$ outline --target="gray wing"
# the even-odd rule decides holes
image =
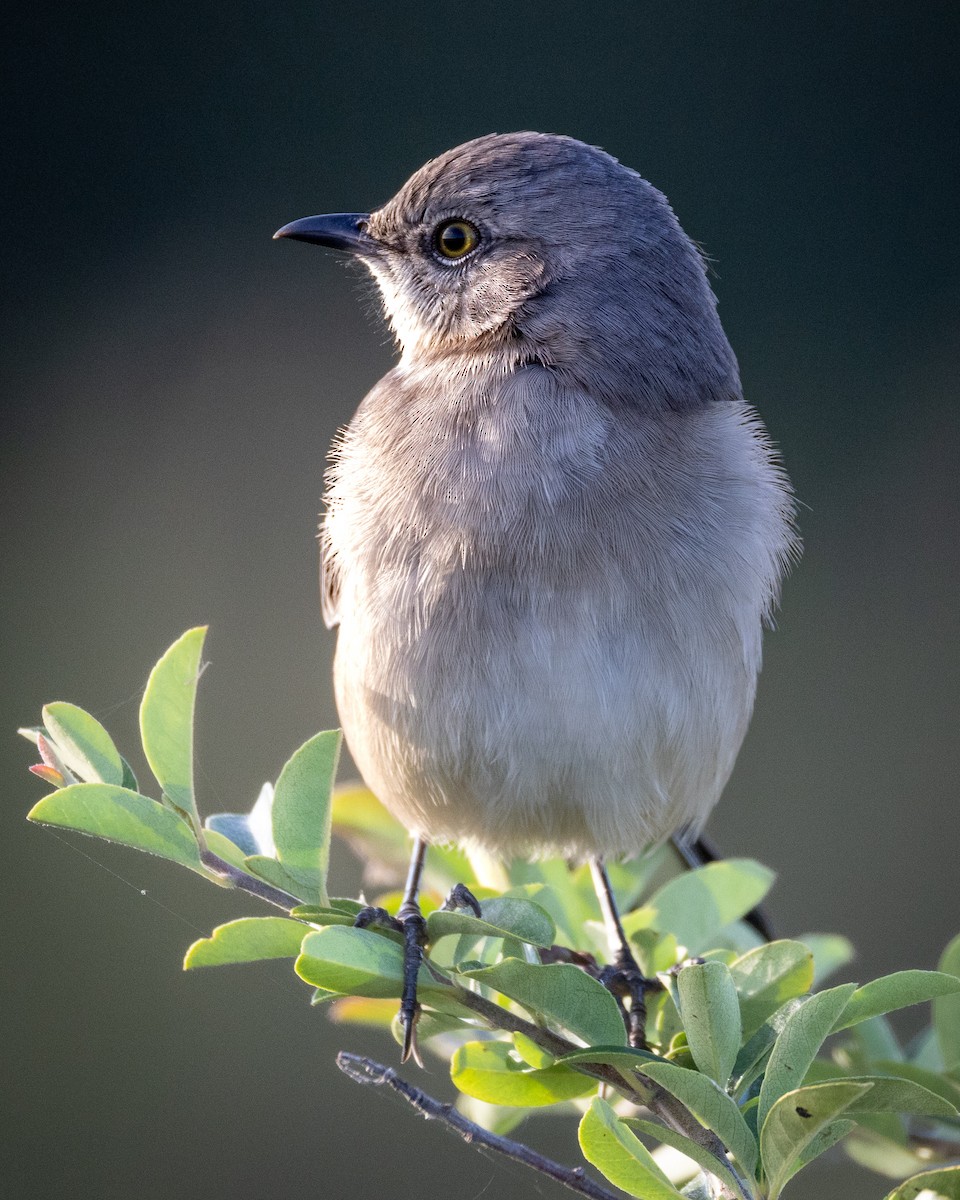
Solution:
[[[325,525],[320,530],[320,588],[322,615],[327,628],[335,628],[339,623],[340,574],[332,551],[328,534]]]

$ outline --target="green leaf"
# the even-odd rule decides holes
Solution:
[[[321,919],[322,916],[331,912],[337,912],[352,919],[366,906],[359,901],[349,898],[331,897],[327,906],[311,905],[301,905],[291,911],[291,916],[308,921],[314,921],[315,917],[318,924],[324,924],[337,923]]]
[[[931,1000],[936,997],[960,993],[960,978],[936,971],[906,970],[879,978],[857,989],[853,994],[834,1027],[834,1032],[847,1028],[873,1017],[901,1008]]]
[[[713,863],[675,877],[658,890],[645,906],[624,917],[624,926],[628,935],[641,928],[653,928],[662,934],[672,933],[690,955],[709,948],[717,933],[727,925],[743,916],[763,900],[774,880],[774,873],[754,860],[732,859]]]
[[[335,788],[332,797],[332,829],[335,834],[345,840],[361,862],[373,865],[379,876],[384,877],[402,873],[408,862],[410,854],[409,834],[388,812],[369,790],[358,784],[347,784]]]
[[[355,915],[331,906],[305,905],[298,905],[289,912],[291,917],[320,926],[335,925],[354,926]]]
[[[331,1020],[337,1023],[361,1025],[392,1031],[393,1022],[399,1015],[396,1000],[391,998],[376,998],[345,996],[333,996],[328,1015]],[[426,1040],[426,1031],[429,1027],[432,1035],[436,1030],[433,1019],[438,1015],[425,1009],[421,1013],[417,1029],[418,1038],[421,1042]],[[454,1018],[449,1018],[455,1026],[461,1024]],[[444,1024],[449,1020],[443,1017]]]
[[[427,917],[427,931],[430,942],[435,943],[441,938],[452,934],[501,937],[511,936],[531,945],[542,947],[551,946],[555,936],[555,926],[547,912],[539,905],[524,899],[512,897],[495,897],[481,902],[482,918],[477,918],[472,912],[436,910]]]
[[[596,1080],[556,1064],[542,1069],[530,1068],[518,1057],[509,1043],[498,1041],[475,1041],[467,1043],[456,1050],[451,1059],[451,1077],[456,1087],[469,1096],[495,1105],[539,1107],[555,1104],[586,1095],[597,1088]]]
[[[618,1117],[608,1103],[598,1097],[592,1101],[580,1123],[578,1135],[583,1155],[606,1179],[632,1196],[648,1200],[682,1200],[682,1194],[671,1184],[650,1153]]]
[[[946,1076],[919,1066],[914,1063],[909,1063],[898,1060],[877,1060],[872,1064],[872,1068],[884,1075],[908,1080],[933,1093],[955,1108],[960,1108],[960,1083],[956,1083]]]
[[[737,959],[731,966],[730,970],[739,998],[744,1037],[748,1038],[788,999],[805,994],[812,987],[814,971],[813,956],[809,948],[797,941],[779,940],[758,947]]]
[[[276,852],[272,826],[272,812],[274,800],[274,787],[267,781],[262,787],[255,802],[249,812],[222,812],[208,815],[203,824],[206,830],[214,830],[229,839],[247,856],[262,855],[275,858]]]
[[[468,1025],[461,1017],[425,1007],[421,1011],[417,1024],[417,1038],[421,1045],[451,1032],[473,1036],[476,1032],[475,1026]],[[340,1022],[344,1019],[342,1013],[344,1005],[385,1005],[388,1001],[378,1000],[368,1000],[350,997],[336,1000],[330,1015],[332,1020]],[[402,1047],[405,1041],[405,1028],[395,1004],[393,1016],[389,1026],[391,1034],[398,1045]],[[430,1047],[439,1055],[445,1058],[449,1052],[450,1044]]]
[[[526,1035],[518,1031],[513,1031],[511,1038],[515,1052],[527,1066],[537,1069],[544,1069],[554,1065],[556,1061],[555,1056],[542,1049],[539,1045]]]
[[[298,749],[284,766],[276,785],[272,810],[272,829],[278,859],[288,872],[316,891],[320,903],[325,905],[331,822],[331,794],[341,746],[340,731],[327,731],[316,734]]]
[[[937,1090],[932,1089],[907,1078],[870,1074],[823,1080],[824,1083],[848,1082],[871,1085],[863,1099],[852,1104],[849,1109],[849,1115],[877,1113],[909,1114],[937,1118],[955,1119],[958,1115],[957,1106]]]
[[[536,1015],[558,1024],[589,1044],[602,1043],[623,1044],[626,1040],[625,1026],[616,1002],[606,988],[575,966],[568,964],[533,965],[515,958],[508,958],[495,965],[463,974],[515,1001]]]
[[[852,1029],[847,1038],[843,1040],[841,1052],[850,1060],[844,1064],[846,1070],[863,1072],[871,1069],[871,1064],[879,1059],[891,1059],[902,1060],[904,1056],[893,1028],[886,1016],[879,1015],[861,1022]]]
[[[933,1024],[946,1071],[960,1068],[960,995],[955,994],[936,997],[933,1002]],[[939,971],[951,976],[960,976],[960,934],[947,945],[939,964]]]
[[[615,1066],[621,1072],[630,1072],[640,1069],[647,1063],[659,1063],[664,1061],[661,1057],[648,1051],[626,1046],[596,1044],[559,1057],[557,1061],[566,1065],[592,1063]]]
[[[121,786],[127,789],[135,792],[139,792],[139,784],[136,776],[132,768],[126,759],[121,755],[122,773]]]
[[[273,858],[261,855],[245,857],[243,861],[246,869],[267,882],[291,895],[297,900],[314,905],[320,905],[320,895],[318,887],[307,882],[302,875],[295,875]]]
[[[642,1063],[636,1068],[656,1082],[687,1107],[698,1120],[717,1135],[726,1147],[736,1158],[743,1170],[750,1176],[754,1173],[758,1159],[757,1143],[736,1103],[709,1078],[697,1072],[664,1061],[657,1063]]]
[[[244,857],[241,851],[227,838],[212,830],[206,830],[205,834],[206,848],[231,865],[244,870]],[[234,887],[233,883],[220,876],[215,871],[211,871],[211,876],[215,882],[219,882],[226,887]]]
[[[716,1176],[732,1190],[735,1195],[746,1200],[750,1200],[740,1186],[726,1159],[718,1159],[703,1146],[682,1134],[657,1122],[635,1117],[620,1118],[624,1124],[643,1133],[672,1148],[689,1158],[708,1173]]]
[[[567,945],[577,945],[584,935],[591,936],[590,923],[599,917],[588,866],[584,865],[572,871],[562,859],[549,859],[529,862],[522,859],[513,859],[509,866],[509,879],[512,884],[522,886],[528,895],[548,911],[557,928],[559,941]],[[607,940],[603,935],[603,950],[607,949]]]
[[[631,937],[632,946],[638,964],[645,977],[651,978],[668,971],[679,963],[682,958],[674,934],[661,935],[652,930],[639,929]]]
[[[814,978],[811,987],[818,988],[826,978],[851,961],[856,955],[851,941],[842,935],[832,934],[808,933],[796,938],[812,952],[814,960]]]
[[[140,724],[143,747],[148,763],[164,794],[175,808],[187,814],[198,831],[200,827],[194,796],[193,773],[194,708],[206,627],[198,627],[187,632],[166,651],[151,672],[140,707]]]
[[[304,981],[329,992],[372,997],[400,997],[403,975],[403,950],[398,944],[369,929],[332,925],[306,935],[294,969]]]
[[[859,1124],[845,1141],[844,1151],[854,1162],[873,1172],[892,1178],[902,1178],[914,1172],[920,1163],[914,1152],[906,1148],[904,1134],[901,1126],[898,1139]],[[869,1118],[874,1121],[880,1118]]]
[[[912,1063],[927,1070],[938,1072],[943,1070],[943,1057],[936,1033],[935,1022],[926,1028],[919,1031],[910,1044],[907,1056]],[[905,1057],[903,1052],[890,1056],[900,1061]],[[954,1077],[958,1073],[954,1068]],[[939,1002],[935,1000],[934,1005]]]
[[[855,984],[846,984],[817,994],[804,1001],[787,1019],[770,1055],[759,1096],[757,1129],[762,1132],[768,1112],[780,1097],[800,1086],[820,1047],[839,1019],[855,990]]]
[[[740,1051],[732,1073],[732,1091],[739,1096],[746,1092],[763,1072],[772,1049],[789,1016],[803,1004],[804,1000],[794,996],[785,1002],[745,1043]]]
[[[761,1155],[769,1189],[770,1200],[776,1200],[786,1183],[801,1165],[798,1159],[820,1133],[838,1116],[870,1090],[870,1084],[839,1081],[792,1090],[781,1096],[772,1106],[761,1127]]]
[[[742,1034],[739,1003],[731,972],[723,962],[711,961],[701,964],[691,964],[681,969],[677,977],[680,1009],[689,1048],[697,1067],[722,1087],[726,1087],[740,1046]]]
[[[207,877],[209,873],[201,864],[197,842],[190,826],[173,811],[146,797],[116,786],[97,783],[82,783],[69,786],[52,793],[37,803],[28,815],[28,819],[39,823],[72,829],[135,848],[179,863]]]
[[[921,1173],[904,1182],[887,1195],[886,1200],[960,1200],[960,1166],[951,1166]]]
[[[184,958],[184,969],[239,963],[270,959],[293,958],[299,954],[302,940],[308,929],[300,922],[281,917],[270,917],[237,919],[214,929],[210,937],[200,939],[191,945]]]
[[[121,758],[108,733],[95,718],[77,706],[62,701],[45,705],[42,711],[44,726],[58,747],[62,760],[71,771],[82,780],[120,786],[124,784],[124,770]]]
[[[305,935],[294,969],[304,981],[327,992],[372,997],[400,997],[403,978],[403,949],[397,942],[373,930],[339,925],[331,925]],[[422,1000],[433,1003],[450,998],[453,988],[437,982],[427,968],[422,968],[418,978],[418,992]]]
[[[827,1124],[821,1131],[806,1147],[801,1153],[796,1161],[792,1175],[796,1173],[820,1156],[857,1128],[857,1121],[852,1119],[838,1119]]]

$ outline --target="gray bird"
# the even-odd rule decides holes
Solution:
[[[591,862],[603,912],[610,925],[617,980],[641,1012],[642,989],[602,865],[604,858],[632,855],[683,829],[700,829],[731,773],[753,709],[764,622],[769,622],[787,565],[797,549],[792,492],[759,417],[743,399],[736,360],[721,326],[701,255],[658,190],[608,154],[570,138],[526,132],[477,138],[427,163],[377,212],[307,217],[275,234],[348,251],[373,272],[400,348],[400,360],[369,393],[333,448],[322,531],[322,603],[328,626],[340,625],[333,679],[345,738],[365,782],[416,839],[401,920],[408,944],[404,1058],[415,1049],[416,980],[424,934],[416,899],[425,849],[431,841],[476,844],[501,855],[561,855]]]

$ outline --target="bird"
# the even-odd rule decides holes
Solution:
[[[478,846],[498,856],[560,856],[590,863],[614,958],[604,980],[621,997],[632,1042],[642,1044],[643,981],[622,926],[604,863],[641,852],[681,832],[698,833],[730,776],[753,710],[765,626],[771,623],[785,575],[799,550],[793,489],[760,416],[743,398],[738,364],[720,322],[705,259],[659,190],[609,153],[568,136],[520,132],[477,137],[425,163],[388,202],[372,212],[325,214],[292,221],[274,234],[346,252],[371,271],[398,345],[400,359],[370,391],[331,449],[320,538],[322,607],[327,626],[338,627],[333,686],[346,743],[366,784],[413,836],[413,854],[398,921],[406,937],[402,1058],[416,1057],[416,981],[426,937],[417,899],[426,849],[432,842]],[[477,906],[463,888],[454,902]]]

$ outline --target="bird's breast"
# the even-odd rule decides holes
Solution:
[[[761,618],[772,586],[760,530],[750,528],[751,467],[745,466],[738,511],[718,513],[701,463],[684,463],[690,440],[670,426],[622,428],[605,410],[582,397],[523,393],[468,413],[415,395],[404,413],[363,412],[344,442],[332,482],[326,528],[341,584],[336,689],[347,740],[367,782],[409,825],[431,837],[472,837],[496,846],[598,847],[619,827],[629,849],[636,849],[666,828],[705,815],[729,773],[749,716],[759,662]]]

